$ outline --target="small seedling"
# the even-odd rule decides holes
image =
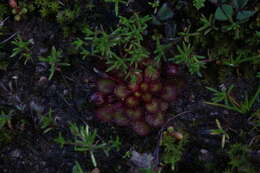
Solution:
[[[202,24],[203,25],[199,28],[198,28],[196,32],[202,32],[204,36],[211,32],[212,31],[217,30],[217,27],[215,25],[215,19],[213,15],[211,14],[208,19],[203,15],[200,17],[200,21]]]
[[[54,125],[56,124],[54,119],[53,118],[52,112],[53,113],[52,109],[50,109],[47,115],[41,117],[40,124],[40,128],[44,130],[43,133],[46,133],[52,130]]]
[[[164,149],[162,155],[162,163],[168,165],[170,165],[173,172],[176,168],[177,164],[181,159],[184,151],[184,147],[185,145],[188,141],[186,136],[181,139],[180,138],[176,138],[176,131],[171,127],[169,127],[163,134],[161,141],[161,145]],[[179,133],[178,131],[177,133]]]
[[[231,54],[230,58],[223,60],[223,64],[226,65],[233,67],[237,67],[241,64],[245,62],[254,62],[259,61],[260,57],[260,55],[258,55],[251,57],[244,57],[243,54],[241,54],[235,57],[232,55]]]
[[[194,54],[193,49],[190,43],[186,44],[184,41],[181,48],[178,44],[177,47],[177,49],[179,53],[179,54],[169,60],[173,61],[178,64],[183,64],[187,65],[188,68],[190,73],[192,74],[196,73],[199,76],[201,76],[200,70],[205,67],[205,63],[202,60],[206,58],[206,57]]]
[[[49,68],[50,74],[48,78],[50,80],[51,80],[54,74],[58,67],[63,66],[68,66],[71,64],[61,62],[61,59],[60,59],[62,56],[62,51],[58,50],[57,51],[55,47],[52,47],[51,54],[46,58],[40,57],[39,59],[44,62],[46,62],[50,64],[50,70]]]
[[[91,160],[94,167],[97,167],[97,162],[94,153],[101,149],[107,155],[110,150],[115,147],[117,148],[120,144],[119,139],[117,139],[114,141],[109,141],[109,143],[101,142],[96,138],[98,138],[96,130],[90,130],[89,126],[87,125],[78,127],[75,123],[70,123],[69,129],[74,138],[73,140],[65,140],[61,133],[59,135],[55,140],[55,142],[59,143],[62,147],[65,145],[69,145],[74,146],[74,150],[77,151],[84,152],[88,152],[90,155]]]
[[[210,105],[222,107],[231,110],[236,111],[242,114],[248,113],[251,109],[257,98],[259,97],[260,93],[260,88],[259,86],[254,96],[249,99],[248,100],[248,96],[246,96],[244,101],[240,103],[233,97],[230,95],[231,91],[234,87],[232,84],[227,90],[219,91],[215,89],[208,87],[206,88],[209,90],[213,92],[214,93],[214,97],[210,100],[213,102],[205,102],[205,103]],[[224,104],[221,104],[221,102],[224,102]]]
[[[23,58],[25,59],[24,62],[25,66],[30,59],[32,62],[31,47],[29,46],[33,43],[30,40],[28,41],[23,40],[19,34],[16,39],[13,41],[11,43],[16,46],[12,51],[12,53],[10,57],[14,57],[19,55],[19,59]]]

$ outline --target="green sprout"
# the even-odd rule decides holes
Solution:
[[[230,95],[231,91],[234,87],[232,84],[227,90],[219,91],[215,89],[208,87],[206,88],[209,90],[214,93],[214,97],[210,100],[213,102],[205,102],[205,103],[210,105],[222,107],[224,108],[238,112],[242,114],[248,113],[250,111],[256,100],[259,96],[260,94],[260,85],[258,88],[254,96],[249,99],[247,95],[246,96],[244,101],[240,103],[233,97]],[[223,102],[224,102],[224,104],[220,103]]]
[[[47,58],[41,57],[40,58],[41,61],[46,62],[50,64],[50,70],[49,68],[50,74],[48,78],[50,80],[51,80],[55,72],[57,67],[62,66],[68,66],[71,64],[61,62],[61,59],[60,59],[62,56],[62,51],[58,50],[57,51],[55,47],[52,47],[51,53]]]
[[[88,152],[90,155],[91,160],[94,167],[97,167],[97,162],[94,153],[101,149],[108,157],[108,152],[113,148],[119,149],[121,145],[121,141],[120,143],[118,136],[116,140],[112,140],[107,143],[103,142],[101,142],[96,138],[98,138],[96,130],[90,130],[90,128],[88,125],[82,126],[78,126],[74,123],[70,123],[69,129],[74,138],[73,140],[65,140],[63,136],[62,136],[60,132],[59,135],[56,139],[55,137],[55,142],[59,143],[62,147],[65,145],[69,145],[74,146],[74,150],[77,151],[84,152]]]
[[[16,46],[12,51],[12,53],[10,57],[14,57],[19,55],[19,59],[24,58],[25,60],[24,59],[24,64],[25,66],[30,59],[32,61],[31,49],[30,45],[32,44],[30,40],[26,41],[22,39],[20,35],[18,35],[16,39],[13,41],[11,43]]]

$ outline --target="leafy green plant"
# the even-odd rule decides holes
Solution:
[[[62,51],[58,50],[57,51],[55,47],[52,47],[51,53],[47,58],[41,57],[39,59],[44,62],[46,62],[50,64],[50,70],[49,68],[50,74],[48,78],[50,80],[51,80],[56,70],[56,68],[60,67],[61,66],[68,66],[71,64],[61,62],[61,59],[60,59],[62,56]]]
[[[239,56],[233,57],[233,55],[232,55],[227,59],[223,59],[223,64],[226,65],[233,67],[237,67],[241,64],[245,62],[256,62],[260,60],[260,55],[258,55],[250,57],[244,57],[244,55],[242,54],[237,55]]]
[[[234,11],[233,12],[233,7],[231,5],[223,4],[221,6],[216,9],[215,15],[215,19],[222,21],[225,21],[231,19]]]
[[[244,101],[240,103],[233,97],[230,95],[231,91],[234,87],[232,84],[227,90],[219,91],[215,89],[208,87],[206,88],[209,90],[212,92],[213,92],[214,96],[211,100],[213,102],[204,102],[207,104],[222,107],[231,110],[236,111],[242,114],[248,113],[251,109],[257,98],[259,97],[260,93],[260,88],[259,86],[254,96],[249,99],[248,98],[247,96],[246,96]],[[220,103],[223,102],[224,102],[224,104]]]
[[[200,21],[202,25],[200,28],[198,28],[196,32],[200,32],[204,34],[202,35],[206,35],[212,31],[217,30],[217,27],[215,25],[215,19],[213,15],[211,14],[208,19],[203,15],[200,17]]]
[[[181,140],[174,137],[175,136],[171,134],[174,133],[172,128],[168,128],[166,132],[165,131],[161,140],[161,145],[164,149],[163,155],[162,156],[162,160],[164,164],[170,165],[172,170],[175,170],[178,162],[181,160],[184,151],[184,147],[185,145],[188,141],[186,136],[182,139]]]
[[[84,40],[79,38],[73,43],[75,47],[79,49],[84,58],[91,55],[99,58],[104,61],[108,66],[107,71],[118,70],[126,74],[129,72],[129,69],[136,69],[141,61],[149,56],[149,52],[142,46],[143,34],[147,27],[147,23],[151,18],[148,16],[141,17],[135,14],[129,18],[119,16],[120,21],[117,29],[110,33],[103,31],[93,31],[86,26],[83,30],[85,36]],[[91,46],[89,49],[89,44]]]
[[[74,146],[74,150],[77,151],[84,152],[88,152],[90,155],[92,163],[94,167],[97,167],[97,161],[96,161],[94,153],[100,150],[100,149],[104,151],[104,152],[108,157],[108,152],[113,148],[118,148],[121,144],[118,137],[116,140],[112,140],[107,143],[98,141],[97,131],[93,130],[91,131],[88,125],[78,127],[76,124],[70,123],[69,129],[74,138],[73,140],[65,140],[63,136],[62,136],[60,132],[59,135],[56,139],[55,137],[55,142],[59,143],[62,147],[65,145],[69,145]]]
[[[30,40],[26,41],[22,39],[20,35],[19,34],[15,40],[11,42],[15,47],[12,51],[12,53],[10,57],[14,57],[19,55],[19,59],[24,58],[24,64],[26,65],[29,60],[33,61],[32,60],[31,49],[30,45],[32,44]]]
[[[193,49],[190,43],[186,44],[184,41],[181,48],[178,44],[177,47],[177,49],[179,54],[169,60],[173,61],[178,64],[183,64],[187,65],[188,68],[190,73],[192,74],[196,73],[197,75],[201,76],[200,70],[205,67],[205,63],[202,60],[206,58],[204,56],[196,55],[194,54]]]
[[[248,0],[234,0],[232,4],[229,4],[223,3],[216,9],[215,14],[215,18],[220,21],[225,21],[229,20],[229,21],[233,22],[232,15],[233,17],[234,12],[234,8],[238,11],[236,15],[236,20],[240,21],[240,22],[248,20],[249,18],[255,14],[255,11],[248,10],[244,10],[244,9],[248,2]]]
[[[43,133],[46,133],[52,130],[54,125],[56,124],[54,119],[53,118],[52,112],[53,113],[52,109],[49,109],[48,114],[44,116],[41,117],[40,122],[40,128],[44,130]]]
[[[235,172],[244,173],[256,173],[258,172],[254,165],[252,163],[249,158],[249,152],[250,150],[247,145],[241,144],[242,143],[237,143],[232,145],[231,144],[229,151],[228,150],[228,155],[230,160],[228,163],[230,167],[231,168],[226,169],[225,172],[226,173],[231,173]]]
[[[248,21],[250,17],[252,17],[255,13],[257,11],[250,10],[246,10],[244,9],[246,4],[247,4],[248,0],[235,0],[223,3],[225,2],[220,3],[220,6],[216,9],[215,14],[215,19],[219,21],[228,21],[229,24],[224,24],[226,25],[221,26],[221,31],[225,32],[234,31],[234,39],[240,39],[241,37],[241,24]]]

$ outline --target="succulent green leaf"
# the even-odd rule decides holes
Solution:
[[[246,20],[255,14],[255,11],[243,10],[244,11],[239,11],[236,17],[236,19],[241,21],[242,20]]]
[[[219,20],[220,21],[225,21],[232,17],[233,13],[233,7],[231,5],[227,5],[225,4],[220,6],[219,6],[216,11],[215,14],[215,19]]]
[[[164,3],[159,10],[157,14],[157,18],[162,21],[169,19],[173,17],[173,12],[170,7],[169,7],[167,3]]]

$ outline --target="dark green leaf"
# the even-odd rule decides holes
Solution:
[[[225,21],[232,17],[233,13],[233,9],[231,5],[229,5],[223,4],[225,5],[220,5],[222,6],[218,7],[215,13],[215,19],[222,21]]]
[[[246,20],[255,14],[255,11],[243,10],[244,11],[239,11],[236,17],[236,19],[241,21],[242,20]]]

